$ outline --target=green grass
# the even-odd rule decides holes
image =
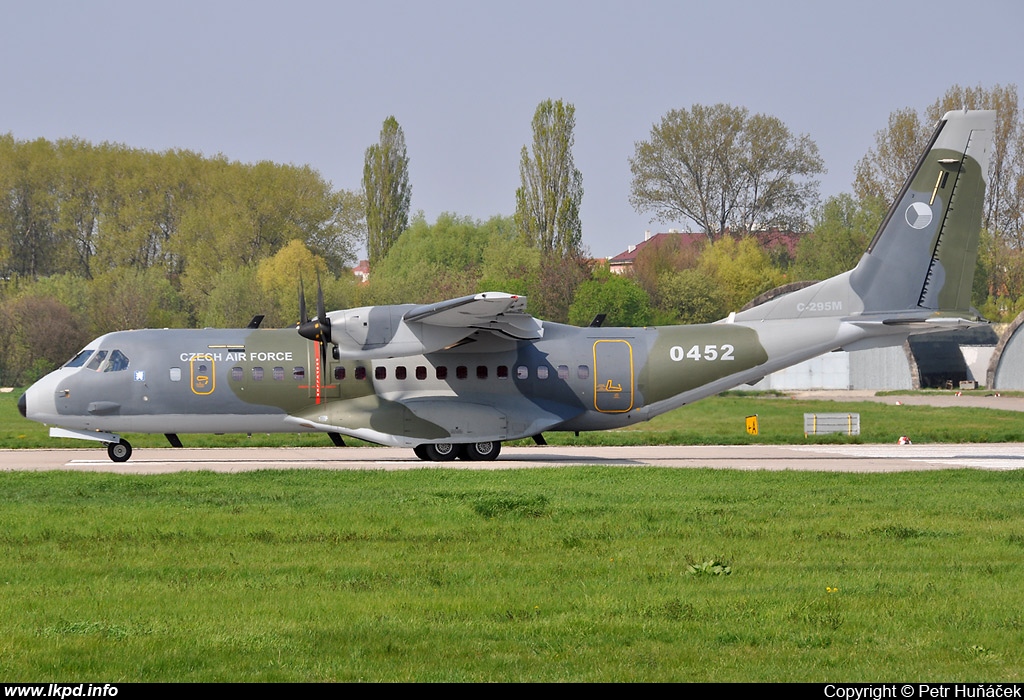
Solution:
[[[270,471],[235,474],[191,473],[145,476],[61,472],[0,474],[0,676],[7,681],[886,681],[901,679],[1021,682],[1024,675],[1024,511],[1024,472],[955,471],[862,475],[853,474],[609,468],[564,468],[491,472],[430,469],[401,472]]]
[[[879,403],[798,400],[776,395],[727,394],[697,402],[627,429],[586,433],[577,437],[569,433],[545,433],[550,444],[625,445],[656,444],[786,444],[812,442],[845,442],[890,443],[907,434],[916,443],[943,442],[1011,442],[1024,440],[1024,412],[974,408],[940,408]],[[49,438],[47,427],[21,418],[16,407],[18,393],[0,394],[0,448],[81,447],[90,445],[79,440],[56,440]],[[182,435],[182,441],[188,447],[283,446],[329,446],[331,441],[323,434],[236,434],[232,435]],[[805,438],[803,432],[804,412],[860,412],[862,434],[854,439],[837,435]],[[164,447],[168,444],[162,435],[125,435],[135,447]],[[746,434],[744,418],[754,414],[759,416],[760,436]],[[364,444],[350,439],[350,444]],[[533,444],[528,440],[518,444]]]

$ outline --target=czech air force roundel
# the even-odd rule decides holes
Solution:
[[[928,226],[932,219],[932,212],[930,207],[923,202],[915,202],[907,208],[905,215],[907,223],[914,229],[922,229]]]

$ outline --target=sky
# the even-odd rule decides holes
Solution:
[[[184,149],[244,162],[270,161],[312,166],[338,189],[360,190],[365,149],[378,140],[383,121],[392,114],[404,130],[410,164],[411,208],[433,222],[444,211],[481,220],[514,213],[521,149],[532,141],[530,123],[539,102],[557,98],[576,106],[574,160],[583,177],[582,223],[584,244],[595,257],[611,257],[651,232],[692,228],[687,222],[659,222],[631,207],[629,157],[668,111],[723,102],[780,118],[795,134],[806,134],[817,144],[828,172],[820,178],[823,198],[851,190],[854,169],[894,110],[910,107],[923,111],[952,85],[1024,85],[1024,4],[1014,0],[705,1],[661,0],[522,0],[506,3],[447,0],[345,2],[336,0],[242,1],[0,0],[4,39],[0,44],[0,132],[25,140],[75,137],[156,151]]]

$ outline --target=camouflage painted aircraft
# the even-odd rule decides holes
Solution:
[[[379,444],[411,447],[422,460],[494,460],[503,441],[531,437],[542,443],[544,431],[591,431],[628,426],[830,351],[901,344],[909,334],[978,323],[970,304],[994,111],[949,112],[940,120],[928,146],[856,268],[711,324],[647,328],[575,327],[541,321],[526,313],[526,298],[504,293],[484,293],[427,305],[380,306],[325,312],[321,293],[315,318],[290,329],[135,330],[111,333],[94,340],[67,364],[36,382],[18,401],[23,416],[52,426],[51,435],[105,442],[111,459],[123,463],[133,451],[120,432],[164,433],[172,445],[180,446],[179,433],[324,432],[340,445],[346,435]]]

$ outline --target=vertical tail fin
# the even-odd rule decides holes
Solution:
[[[971,294],[978,249],[990,146],[995,117],[995,111],[959,111],[947,113],[939,122],[925,152],[904,185],[867,250],[854,269],[735,315],[733,320],[742,322],[826,317],[892,323],[912,322],[935,316],[971,317]]]
[[[947,113],[939,122],[927,149],[895,201],[861,261],[849,276],[852,290],[863,301],[864,313],[909,311],[956,314],[967,314],[971,307],[971,294],[978,249],[990,145],[995,116],[995,111],[959,111]]]

